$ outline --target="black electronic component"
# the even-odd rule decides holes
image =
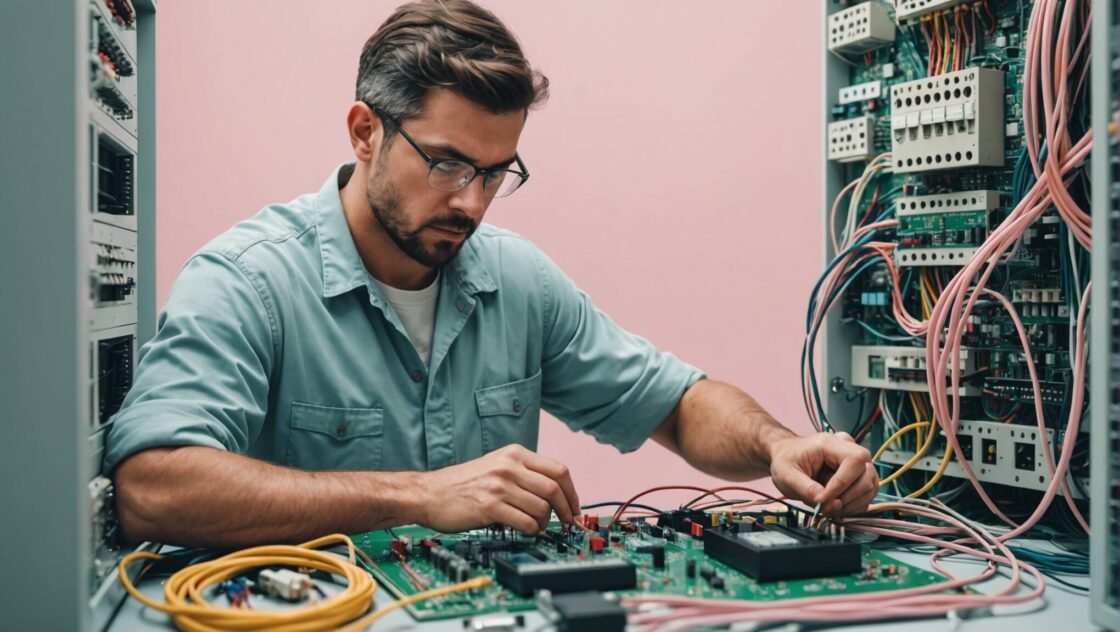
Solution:
[[[98,148],[96,168],[97,188],[97,211],[115,215],[131,215],[135,214],[134,193],[134,156],[126,150],[116,145],[104,135],[99,135],[98,140]]]
[[[1015,468],[1020,470],[1035,471],[1035,445],[1031,443],[1017,442],[1014,444],[1015,462]]]
[[[653,568],[658,569],[665,569],[665,560],[666,556],[664,547],[657,547],[651,550],[652,564]]]
[[[685,570],[686,578],[692,579],[696,577],[696,563],[694,559],[690,559],[686,561]]]
[[[133,356],[134,336],[127,335],[99,341],[97,345],[98,355],[98,387],[99,399],[98,422],[104,424],[119,410],[132,384],[133,371],[132,360]]]
[[[830,537],[812,530],[788,528],[780,525],[767,525],[754,531],[742,533],[713,528],[704,531],[704,553],[759,581],[767,581],[812,578],[858,573],[862,568],[860,544],[850,540]],[[710,583],[711,577],[704,572],[711,570],[706,568],[700,572]]]
[[[697,510],[683,510],[679,509],[669,512],[663,512],[658,516],[657,526],[664,528],[669,527],[676,531],[690,531],[691,523],[696,521],[707,525],[709,518],[705,512]]]
[[[626,611],[621,605],[595,592],[579,592],[570,594],[554,596],[551,600],[551,609],[555,614],[557,632],[622,632],[626,626]]]
[[[539,589],[547,589],[555,593],[571,592],[583,590],[613,590],[633,588],[637,585],[636,567],[630,562],[620,558],[606,557],[584,560],[543,562],[523,552],[493,558],[496,580],[519,595],[526,596]]]

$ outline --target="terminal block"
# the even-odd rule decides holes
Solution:
[[[827,130],[828,140],[828,159],[840,162],[854,162],[867,160],[874,156],[874,119],[869,114],[854,118],[829,123]]]
[[[872,345],[868,346],[858,345],[852,347],[852,363],[851,384],[857,387],[878,388],[920,392],[929,392],[925,347],[888,346]],[[962,396],[973,396],[981,394],[979,386],[963,381],[977,373],[977,355],[973,349],[963,347],[960,352],[960,373],[963,379],[959,391]],[[951,374],[946,369],[946,385]]]
[[[838,53],[848,53],[857,54],[876,49],[894,42],[896,35],[896,27],[886,6],[878,2],[865,2],[828,16],[828,49]]]
[[[895,263],[900,267],[921,266],[963,266],[987,237],[992,223],[992,213],[1000,208],[1001,193],[991,190],[980,190],[931,195],[902,197],[896,203],[896,214],[899,220],[898,237],[899,245],[894,254]]]
[[[896,0],[895,6],[896,18],[900,23],[904,21],[918,18],[935,12],[949,9],[957,5],[963,4],[965,0]]]
[[[891,143],[895,173],[911,173],[939,171],[969,167],[1004,166],[1004,73],[998,70],[981,68],[969,68],[961,71],[895,85],[892,89]]]

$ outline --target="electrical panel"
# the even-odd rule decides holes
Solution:
[[[1087,379],[1087,369],[1109,364],[1106,325],[1085,342],[1088,317],[1097,318],[1113,298],[1100,298],[1088,309],[1089,282],[1102,270],[1099,253],[1116,251],[1104,241],[1090,252],[1089,236],[1099,241],[1102,223],[1089,218],[1114,202],[1091,203],[1090,189],[1108,170],[1088,171],[1083,150],[1087,133],[1108,128],[1108,119],[1090,123],[1088,72],[1110,55],[1072,41],[1065,57],[1052,38],[1028,36],[1048,20],[1080,37],[1091,24],[1087,2],[1062,12],[1049,2],[1007,3],[949,0],[827,1],[826,46],[836,49],[833,25],[857,11],[888,16],[896,24],[893,38],[856,56],[825,54],[825,268],[809,299],[802,367],[806,412],[818,430],[845,430],[872,450],[889,494],[986,495],[997,506],[1051,503],[1040,525],[1084,543],[1090,500],[1116,496],[1098,481],[1120,479],[1116,472],[1093,474],[1104,421],[1090,427],[1084,420],[1107,407],[1120,411],[1096,385],[1120,381],[1120,372]],[[1051,152],[1060,152],[1070,166],[1063,174],[1060,199],[1037,172],[1052,169]],[[965,513],[983,522],[993,520],[986,503],[974,502]],[[943,432],[954,425],[961,452],[945,457],[950,442]],[[1060,461],[1068,468],[1067,481],[1056,480],[1049,465]],[[1072,140],[1050,147],[1055,125]],[[1105,134],[1093,146],[1094,158],[1105,142],[1115,145],[1115,134]],[[1049,89],[1043,89],[1041,63],[1050,66]],[[981,485],[973,485],[963,465],[967,462]],[[1090,18],[1109,14],[1097,2]],[[1105,398],[1089,407],[1082,404],[1089,396]],[[1052,487],[1059,501],[1043,500]]]
[[[894,85],[891,90],[892,111],[891,120],[893,161],[895,173],[913,173],[982,166],[1002,166],[1004,162],[1004,85],[1003,72],[996,69],[970,68],[953,73]]]
[[[843,162],[850,162],[866,160],[872,156],[874,151],[873,142],[874,120],[869,114],[855,118],[829,123],[828,128],[828,159]]]
[[[144,28],[155,28],[151,20],[140,25],[136,8],[130,1],[89,0],[87,13],[89,74],[88,92],[89,192],[87,219],[89,239],[89,291],[91,306],[87,337],[89,365],[88,407],[90,455],[90,610],[94,629],[104,626],[124,595],[115,573],[117,562],[129,551],[117,527],[112,482],[99,470],[104,440],[113,416],[120,408],[132,384],[141,338],[142,319],[152,319],[154,314],[141,309],[139,279],[142,269],[152,270],[152,253],[141,250],[140,233],[150,229],[151,214],[140,212],[139,164],[154,165],[153,156],[144,154],[142,132],[150,133],[151,126],[143,127],[144,117],[153,115],[155,109],[142,101],[139,83],[141,75],[150,77],[151,69],[141,61],[140,43]]]
[[[1092,173],[1094,210],[1107,217],[1094,220],[1092,266],[1094,279],[1091,340],[1098,357],[1091,374],[1092,388],[1090,405],[1093,442],[1091,446],[1091,494],[1095,501],[1092,513],[1090,612],[1093,623],[1105,629],[1120,630],[1120,187],[1120,137],[1116,132],[1120,117],[1120,9],[1113,0],[1093,1],[1094,21],[1092,36],[1093,136]]]
[[[828,50],[840,53],[860,53],[879,48],[895,40],[895,25],[886,7],[878,2],[866,2],[830,15],[828,21]]]

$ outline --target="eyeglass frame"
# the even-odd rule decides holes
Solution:
[[[370,105],[371,110],[382,120],[391,124],[427,163],[429,167],[428,182],[433,189],[448,192],[458,191],[467,187],[481,174],[484,178],[489,175],[503,172],[513,174],[521,178],[521,182],[508,194],[499,197],[496,191],[492,198],[508,197],[524,186],[530,175],[518,152],[514,154],[514,160],[521,171],[505,168],[495,168],[483,169],[464,160],[453,158],[438,159],[431,156],[420,147],[418,143],[411,138],[398,121],[378,108]],[[430,180],[432,172],[437,165],[446,162],[453,162],[463,164],[474,170],[473,175],[457,188],[449,191],[432,186]],[[485,195],[485,181],[482,189]]]

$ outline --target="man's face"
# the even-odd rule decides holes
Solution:
[[[382,144],[367,184],[367,196],[374,216],[385,232],[406,255],[428,268],[440,266],[452,259],[477,227],[492,199],[483,195],[482,177],[477,177],[464,188],[452,193],[435,189],[428,184],[429,164],[398,132],[387,148]],[[480,168],[505,167],[513,160],[526,114],[521,111],[505,114],[493,114],[461,96],[444,89],[431,89],[425,99],[423,115],[400,122],[403,129],[433,159],[459,159]]]

